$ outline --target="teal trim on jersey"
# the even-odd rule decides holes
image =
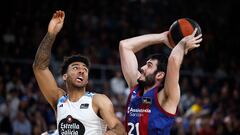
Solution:
[[[86,92],[85,96],[89,97],[93,97],[95,94],[96,93],[90,92]]]

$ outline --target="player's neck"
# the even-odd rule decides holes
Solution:
[[[85,87],[84,87],[81,89],[77,88],[79,89],[69,89],[68,92],[69,99],[71,102],[75,102],[79,100],[85,93]]]
[[[155,83],[155,85],[146,87],[145,85],[144,90],[144,94],[148,91],[157,86],[158,84],[159,86],[159,83]]]

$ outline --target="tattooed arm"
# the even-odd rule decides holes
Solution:
[[[64,22],[65,13],[62,11],[56,11],[53,15],[53,16],[48,26],[48,31],[41,43],[37,51],[33,65],[33,69],[35,77],[42,93],[47,100],[53,108],[54,109],[56,110],[57,101],[59,97],[61,97],[64,93],[57,85],[57,84],[53,76],[48,67],[50,62],[51,50],[53,44],[55,40],[57,34],[58,34],[62,27]]]

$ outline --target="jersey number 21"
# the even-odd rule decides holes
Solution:
[[[136,135],[139,135],[139,123],[134,124],[132,123],[128,123],[128,126],[130,126],[130,131],[129,129],[128,135],[135,135],[134,133],[134,129],[136,131]]]

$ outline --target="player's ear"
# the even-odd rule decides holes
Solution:
[[[64,75],[63,73],[62,79],[63,77],[64,82],[65,80],[66,82],[67,76],[66,72]]]
[[[161,80],[163,77],[164,79],[165,73],[163,72],[158,72],[156,75],[156,79],[159,80]]]

